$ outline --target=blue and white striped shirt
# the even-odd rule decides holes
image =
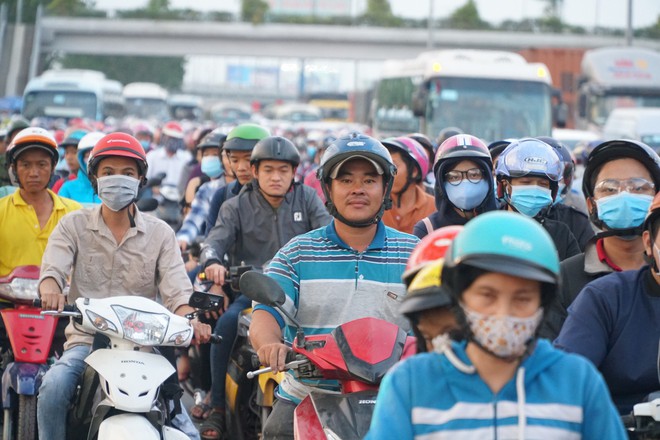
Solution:
[[[320,228],[294,238],[277,253],[266,270],[267,274],[275,279],[281,285],[287,296],[284,307],[302,326],[306,335],[328,333],[341,324],[363,317],[376,317],[396,324],[405,329],[410,328],[407,320],[397,311],[405,293],[405,287],[401,279],[408,257],[419,240],[414,236],[394,230],[379,222],[373,241],[365,251],[359,252],[348,246],[337,234],[333,220],[328,226]],[[278,311],[263,305],[256,305],[255,310],[266,310],[273,315],[284,330],[284,339],[292,343],[296,330]],[[280,391],[281,397],[291,397],[295,401],[298,394],[286,396],[287,387],[284,383]]]

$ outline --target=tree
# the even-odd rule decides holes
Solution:
[[[367,7],[365,12],[360,21],[366,24],[377,26],[397,27],[402,25],[403,21],[402,19],[393,15],[390,4],[388,0],[368,0]]]
[[[266,15],[269,9],[269,5],[263,0],[242,0],[241,16],[243,21],[252,22],[250,23],[255,24],[264,23]]]
[[[81,0],[53,0],[48,3],[47,8],[48,12],[55,15],[68,16],[75,16],[85,12],[89,9],[87,4]]]
[[[449,21],[452,27],[458,29],[474,29],[481,30],[490,28],[489,24],[481,19],[474,0],[469,0],[466,4],[460,8],[456,9],[452,14]]]
[[[184,59],[180,57],[125,56],[76,55],[71,54],[58,60],[64,68],[74,68],[98,70],[104,72],[108,78],[114,79],[126,84],[132,82],[154,82],[170,90],[180,90],[183,81],[184,71]]]

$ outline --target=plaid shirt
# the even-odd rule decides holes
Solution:
[[[200,186],[191,205],[191,208],[176,236],[179,241],[185,241],[188,245],[199,235],[205,234],[205,223],[209,212],[211,200],[218,189],[226,184],[223,174],[221,178],[207,182]]]

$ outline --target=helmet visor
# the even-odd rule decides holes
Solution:
[[[557,153],[550,147],[536,140],[523,140],[516,144],[512,144],[501,154],[505,157],[500,157],[500,161],[502,161],[508,175],[513,178],[522,177],[529,175],[545,176],[552,181],[557,182],[562,178],[563,170],[563,165]]]

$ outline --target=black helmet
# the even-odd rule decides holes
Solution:
[[[560,194],[563,196],[570,190],[575,174],[575,162],[569,149],[561,142],[551,137],[545,136],[539,136],[535,138],[544,142],[554,148],[560,156],[564,168],[563,171],[563,178],[565,185]]]
[[[322,157],[317,173],[317,177],[321,184],[322,189],[326,199],[326,205],[331,215],[339,219],[350,226],[357,227],[365,227],[380,221],[385,210],[390,209],[392,205],[390,194],[396,172],[396,168],[388,151],[378,140],[357,132],[353,132],[340,138],[329,145]],[[364,223],[357,223],[349,221],[339,214],[330,196],[329,187],[335,168],[341,166],[348,159],[363,158],[371,162],[383,176],[385,187],[381,208],[374,218]]]
[[[31,127],[28,121],[21,117],[12,120],[7,128],[6,139],[11,140],[14,135],[18,132],[26,128]]]
[[[289,140],[283,137],[277,136],[271,136],[263,139],[256,143],[252,151],[250,161],[250,165],[258,164],[259,161],[264,160],[274,160],[287,162],[292,164],[294,168],[298,166],[300,162],[300,155],[294,144]]]
[[[218,129],[215,129],[204,136],[197,145],[197,149],[202,150],[210,148],[216,148],[221,149],[227,137],[228,136]]]
[[[619,139],[604,142],[594,148],[587,158],[583,175],[582,188],[585,198],[593,197],[593,192],[597,175],[602,165],[608,162],[618,159],[630,158],[638,161],[647,168],[652,177],[657,192],[660,187],[660,157],[652,148],[640,141]]]
[[[489,144],[488,147],[493,163],[495,162],[498,157],[506,148],[513,140],[511,138],[506,140],[501,140],[495,141]]]
[[[436,145],[440,146],[442,143],[451,137],[457,135],[465,133],[460,128],[454,127],[446,127],[440,131],[436,139]]]

